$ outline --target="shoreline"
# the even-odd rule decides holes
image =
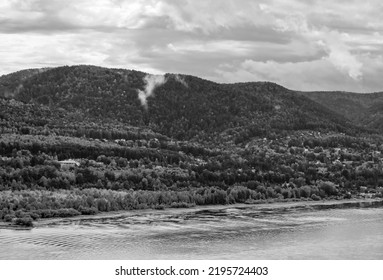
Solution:
[[[4,222],[0,222],[0,229],[17,230],[30,230],[34,228],[38,228],[50,226],[68,222],[82,221],[86,220],[89,221],[103,219],[110,219],[123,218],[131,216],[157,214],[165,214],[194,212],[215,209],[220,210],[234,208],[240,209],[253,208],[256,210],[268,210],[286,208],[314,208],[319,206],[319,208],[315,210],[321,210],[321,206],[328,207],[332,206],[336,207],[344,205],[346,207],[338,207],[341,208],[353,208],[358,206],[362,203],[383,203],[383,198],[352,198],[350,199],[342,199],[340,200],[334,199],[315,201],[311,200],[291,201],[262,201],[262,203],[242,203],[219,205],[221,204],[209,205],[201,205],[188,208],[165,208],[160,210],[158,209],[143,209],[125,210],[109,212],[103,212],[92,215],[81,215],[73,217],[39,219],[39,220],[33,222],[33,227],[20,226]]]

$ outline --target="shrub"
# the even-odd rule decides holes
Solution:
[[[243,186],[235,186],[229,189],[229,195],[233,198],[235,202],[238,202],[242,203],[246,201],[246,200],[250,198],[250,190],[247,188]]]
[[[16,216],[12,214],[7,214],[6,216],[5,214],[4,221],[7,222],[12,222],[12,220],[16,218]]]
[[[42,209],[32,212],[38,215],[42,218],[49,218],[66,217],[70,217],[77,216],[81,214],[80,212],[72,208],[65,208],[56,210],[46,209]]]
[[[16,218],[14,221],[15,224],[18,225],[28,227],[33,227],[33,221],[31,217],[29,216],[24,216],[26,217]]]
[[[307,185],[300,188],[300,196],[304,198],[309,198],[311,195],[311,187]]]
[[[323,190],[325,193],[325,194],[330,196],[333,195],[337,195],[338,193],[338,191],[334,183],[333,183],[329,181],[325,181],[327,182],[323,182],[319,183],[319,189]]]
[[[282,194],[284,199],[287,199],[292,197],[292,195],[290,189],[284,189],[281,191],[281,195]]]
[[[97,208],[93,207],[86,207],[80,206],[79,211],[80,211],[82,215],[94,215],[98,213],[98,212]]]
[[[32,213],[34,213],[38,215],[39,217],[44,218],[50,218],[54,217],[54,212],[52,210],[48,209],[39,209],[41,210],[37,210]]]
[[[158,204],[154,206],[154,209],[159,210],[164,210],[165,209],[164,205],[161,204],[161,205]]]
[[[170,207],[173,208],[188,208],[196,206],[194,205],[196,204],[192,204],[184,202],[175,202],[171,203]]]
[[[60,209],[55,211],[55,217],[70,217],[77,216],[81,214],[80,212],[72,208],[63,208],[65,209]]]
[[[33,220],[36,220],[40,218],[40,215],[39,214],[35,212],[30,212],[32,213],[28,213]]]
[[[315,194],[312,194],[311,197],[312,200],[317,201],[321,199],[321,197]]]
[[[268,199],[273,198],[275,198],[277,196],[276,193],[272,187],[268,187],[266,190],[266,194]]]

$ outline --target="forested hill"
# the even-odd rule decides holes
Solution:
[[[30,106],[41,106],[46,111],[51,111],[50,118],[71,116],[71,122],[91,120],[97,122],[115,122],[122,124],[148,128],[155,132],[178,139],[192,139],[196,140],[210,138],[230,140],[240,143],[257,136],[265,136],[287,130],[301,130],[305,129],[354,133],[360,129],[351,124],[344,116],[340,115],[300,94],[273,83],[266,82],[227,84],[219,84],[192,76],[173,74],[167,74],[163,76],[156,76],[133,70],[111,69],[93,66],[66,66],[48,69],[36,69],[21,71],[0,77],[0,96],[14,99]]]
[[[98,212],[152,208],[161,210],[167,207],[191,207],[198,205],[332,199],[343,199],[355,197],[383,197],[383,137],[354,125],[343,116],[297,92],[269,82],[220,84],[191,76],[172,74],[158,76],[132,70],[110,69],[92,66],[73,66],[44,69],[25,70],[0,77],[0,228],[2,221],[16,225],[31,226],[35,219],[94,214]]]
[[[375,129],[381,132],[383,131],[383,92],[379,92],[367,94],[352,93],[346,92],[304,92],[303,95],[319,103],[331,110],[338,112],[359,126],[363,126],[371,129]]]

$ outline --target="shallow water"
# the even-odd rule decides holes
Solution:
[[[0,259],[378,259],[383,260],[383,207],[368,207],[359,204],[341,205],[335,205],[309,204],[305,206],[300,204],[283,204],[285,205],[223,206],[208,207],[203,209],[171,209],[163,211],[134,211],[125,213],[118,216],[56,221],[28,230],[0,229]]]

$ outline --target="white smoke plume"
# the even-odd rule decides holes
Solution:
[[[166,79],[165,76],[161,75],[155,75],[147,74],[144,79],[146,85],[143,91],[142,90],[138,90],[138,97],[140,100],[142,105],[146,110],[147,108],[147,98],[153,94],[155,88],[166,83]]]
[[[183,86],[188,87],[187,83],[186,82],[183,77],[177,74],[174,74],[174,79],[183,85]]]

